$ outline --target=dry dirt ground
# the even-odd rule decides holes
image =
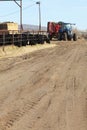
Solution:
[[[57,42],[56,41],[56,46],[49,48],[42,49],[31,53],[26,53],[24,56],[23,54],[19,56],[13,57],[5,57],[0,59],[0,130],[87,130],[87,42],[83,40],[84,41],[72,42]]]

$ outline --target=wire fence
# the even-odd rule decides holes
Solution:
[[[0,46],[2,46],[2,50],[5,51],[5,46],[8,45],[14,45],[19,47],[29,45],[27,44],[32,45],[34,45],[38,43],[44,44],[45,40],[47,42],[49,42],[48,36],[46,31],[33,31],[25,30],[21,31],[15,30],[8,30],[10,31],[4,30],[0,30]]]

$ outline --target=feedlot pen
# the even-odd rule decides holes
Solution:
[[[20,47],[21,46],[26,46],[27,44],[34,45],[38,43],[44,44],[45,41],[49,43],[50,43],[50,42],[48,38],[47,32],[45,31],[39,31],[41,32],[37,31],[26,31],[22,30],[24,31],[12,30],[7,31],[5,30],[1,30],[0,33],[0,45],[3,46],[8,45],[12,45],[12,44]]]

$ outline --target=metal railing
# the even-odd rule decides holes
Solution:
[[[38,43],[43,43],[45,39],[45,36],[47,36],[47,32],[45,31],[34,31],[24,30],[20,32],[19,30],[7,30],[9,31],[5,30],[0,30],[0,46],[2,46],[4,52],[5,48],[6,47],[4,46],[9,45],[24,46],[28,44],[32,44],[31,45]]]

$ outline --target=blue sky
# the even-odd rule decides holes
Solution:
[[[40,0],[41,4],[41,22],[42,26],[46,26],[48,21],[52,21],[56,22],[61,21],[73,23],[76,23],[76,28],[77,28],[81,30],[86,30],[87,28],[87,18],[86,14],[87,12],[87,0],[55,0]],[[20,11],[19,7],[14,3],[16,2],[9,0],[11,1],[4,1],[0,0],[0,22],[9,21],[20,23]],[[36,3],[37,0],[22,0],[23,6],[23,24],[29,24],[38,25],[38,5]]]

